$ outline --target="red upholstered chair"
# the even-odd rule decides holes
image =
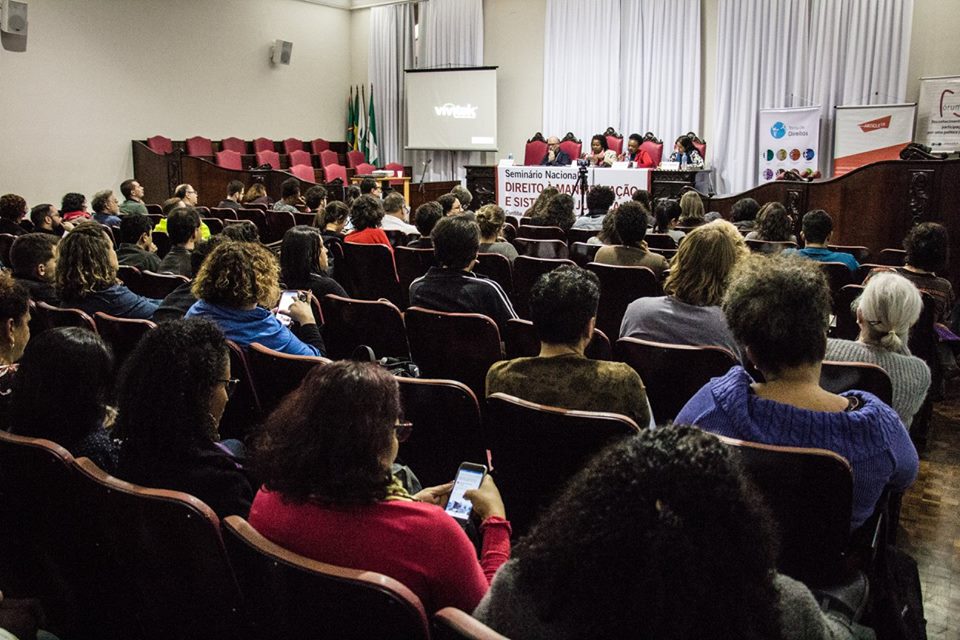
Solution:
[[[389,171],[393,171],[395,176],[399,172],[403,172],[406,170],[402,164],[394,162],[385,164],[383,168]],[[391,187],[401,187],[402,189],[403,181],[402,180],[391,180],[389,183]]]
[[[266,219],[266,208],[262,209],[254,208],[244,208],[237,211],[237,221],[250,221],[257,227],[259,235],[262,238],[269,234]],[[244,207],[251,207],[253,203],[247,203]]]
[[[261,241],[267,244],[274,242],[281,241],[285,232],[296,225],[295,219],[292,213],[288,211],[282,211],[268,210],[265,214],[266,223],[268,232],[266,236],[261,236]]]
[[[298,139],[292,138],[288,138],[283,141],[283,145],[284,153],[290,154],[294,151],[304,151],[304,145],[302,141]]]
[[[254,152],[267,151],[275,151],[275,145],[274,141],[266,138],[261,137],[257,138],[253,141]]]
[[[241,154],[245,154],[247,150],[247,144],[245,141],[235,137],[229,137],[221,140],[220,146],[221,150],[232,151]]]
[[[539,240],[520,237],[516,237],[513,242],[519,254],[523,256],[530,256],[539,258],[564,259],[568,257],[569,250],[565,241],[556,239],[550,240]]]
[[[212,141],[208,138],[200,136],[194,136],[186,140],[187,155],[192,156],[214,156]]]
[[[475,313],[448,313],[410,306],[404,316],[411,356],[413,360],[419,367],[423,377],[456,380],[468,386],[477,397],[484,397],[486,374],[492,364],[502,359],[500,332],[493,320],[487,316]]]
[[[770,254],[779,253],[786,249],[797,249],[797,243],[790,241],[769,241],[757,239],[746,239],[745,242],[750,251],[758,253]]]
[[[568,244],[572,244],[576,242],[585,243],[589,241],[589,239],[597,235],[599,231],[595,229],[584,229],[572,228],[566,231],[566,237]]]
[[[366,345],[372,348],[377,357],[392,357],[406,359],[410,356],[403,317],[398,307],[385,300],[372,301],[347,298],[328,293],[320,302],[324,317],[323,336],[330,358],[341,359],[349,358],[357,346]]]
[[[623,152],[623,135],[616,132],[616,130],[612,127],[608,127],[604,133],[608,146],[608,148],[614,151],[619,155]]]
[[[332,164],[330,165],[325,165],[323,169],[324,173],[324,181],[328,183],[333,182],[335,179],[339,179],[345,186],[348,182],[346,168],[338,164]]]
[[[348,168],[356,168],[360,164],[365,162],[366,160],[365,156],[363,152],[358,150],[349,150],[346,155],[347,159],[347,163]]]
[[[569,258],[582,267],[591,262],[592,262],[597,252],[603,245],[589,244],[585,242],[573,242],[569,248]]]
[[[343,244],[345,265],[351,282],[353,295],[358,298],[372,300],[385,298],[399,307],[404,306],[392,251],[386,246],[379,244],[367,244],[351,243],[348,235]]]
[[[311,150],[314,155],[320,155],[324,151],[330,150],[330,143],[322,138],[318,138],[311,141]]]
[[[881,249],[877,261],[880,265],[896,266],[903,266],[905,263],[906,251],[902,249],[890,248]]]
[[[156,326],[152,321],[142,319],[119,318],[97,311],[94,315],[99,334],[112,349],[114,356],[114,370],[118,370],[126,358],[134,349],[142,337]]]
[[[599,276],[601,290],[596,326],[609,336],[619,336],[621,323],[627,307],[633,301],[641,297],[653,297],[662,295],[661,287],[653,271],[646,267],[610,265],[591,262],[585,267]]]
[[[576,138],[572,132],[568,132],[561,140],[560,149],[567,153],[572,161],[580,157],[582,150],[582,141]]]
[[[675,240],[667,233],[648,233],[644,236],[644,240],[650,249],[677,249],[678,246]]]
[[[533,137],[526,142],[524,157],[524,165],[531,166],[540,165],[547,153],[548,146],[541,132],[536,132]]]
[[[395,246],[394,256],[401,289],[404,301],[408,300],[410,284],[416,279],[426,274],[430,267],[437,265],[434,253],[432,248],[416,248],[405,246]]]
[[[298,164],[290,167],[288,171],[301,180],[307,182],[314,183],[316,182],[315,171],[311,165],[302,164]]]
[[[322,637],[347,639],[384,640],[399,638],[410,640],[428,640],[430,636],[427,615],[419,598],[409,589],[394,579],[375,572],[344,568],[316,561],[287,550],[264,537],[240,516],[228,516],[223,523],[223,538],[242,593],[253,631],[249,636],[269,640]]]
[[[93,319],[87,314],[79,309],[71,308],[58,308],[41,301],[36,303],[35,311],[40,318],[41,325],[49,329],[60,327],[76,327],[85,328],[97,334],[97,328]]]
[[[513,359],[521,357],[535,357],[540,353],[541,343],[534,326],[530,320],[518,319],[509,319],[504,330],[503,335],[507,359]],[[593,335],[585,350],[585,357],[600,360],[612,360],[612,346],[607,336],[600,330],[595,328]]]
[[[838,252],[847,253],[854,256],[859,264],[869,263],[871,255],[870,250],[868,247],[860,245],[828,245],[828,249]]]
[[[291,166],[300,165],[305,165],[312,166],[312,160],[309,152],[300,149],[289,152],[289,160]]]
[[[256,161],[258,165],[262,165],[269,164],[272,169],[279,170],[281,167],[279,154],[277,152],[270,150],[256,152]]]
[[[575,265],[576,263],[568,259],[554,259],[540,258],[521,255],[515,259],[513,266],[513,281],[514,285],[513,296],[515,310],[519,316],[525,318],[529,318],[529,293],[533,285],[540,276],[564,264]]]
[[[642,136],[640,148],[649,154],[654,165],[655,166],[659,166],[663,156],[664,145],[662,140],[657,138],[652,132],[647,132]]]
[[[686,134],[685,135],[691,138],[694,146],[702,158],[706,159],[706,148],[707,150],[706,142],[700,138],[697,134],[691,131]]]
[[[566,235],[561,227],[551,226],[535,226],[522,224],[517,231],[516,238],[539,240],[566,240]]]
[[[820,386],[828,391],[837,394],[852,390],[862,390],[873,394],[886,404],[891,406],[893,398],[892,382],[888,374],[882,367],[871,363],[823,361],[821,369]]]
[[[296,388],[311,369],[315,366],[330,363],[328,359],[320,357],[293,355],[277,352],[255,342],[249,345],[247,352],[247,360],[261,406],[266,415],[278,406],[284,397]]]
[[[433,640],[509,640],[506,636],[500,634],[465,612],[453,607],[447,607],[434,614],[431,627]]]
[[[173,152],[172,140],[164,136],[157,135],[147,139],[147,146],[153,151],[158,154],[165,155]]]
[[[364,162],[358,163],[355,168],[356,176],[371,175],[377,170],[375,166],[371,164]]]
[[[478,253],[477,260],[472,272],[486,276],[496,281],[504,290],[508,295],[512,295],[513,287],[512,266],[508,258],[502,254],[496,253]]]
[[[322,151],[318,154],[320,159],[321,166],[325,167],[332,164],[340,164],[339,157],[337,152],[327,149]]]
[[[234,170],[242,170],[242,155],[236,152],[227,150],[224,150],[216,152],[216,164],[222,168]]]

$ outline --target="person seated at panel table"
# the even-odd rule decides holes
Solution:
[[[694,145],[691,137],[683,135],[677,138],[675,142],[675,150],[670,157],[670,161],[686,164],[688,168],[698,169],[704,167],[704,161]]]
[[[627,149],[621,156],[621,161],[631,162],[635,168],[651,168],[655,167],[653,160],[647,152],[641,148],[642,137],[635,133],[629,136],[627,145]]]
[[[588,160],[591,166],[604,167],[610,167],[613,163],[617,161],[617,155],[615,151],[609,149],[606,136],[598,134],[592,137],[591,142],[591,148],[590,152],[585,154],[584,158]]]
[[[570,165],[572,161],[569,155],[560,148],[560,139],[555,136],[550,136],[547,140],[547,152],[540,164],[546,166],[566,166]]]

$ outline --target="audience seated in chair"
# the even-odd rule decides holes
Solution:
[[[44,302],[53,306],[59,306],[60,301],[56,290],[55,281],[58,247],[58,240],[56,236],[42,233],[30,233],[18,237],[13,243],[10,252],[10,265],[15,280],[28,290],[31,298],[34,302]]]
[[[825,354],[831,302],[827,280],[817,264],[795,256],[753,254],[740,263],[725,294],[723,309],[732,333],[765,380],[756,384],[742,367],[733,367],[725,376],[709,381],[676,416],[677,423],[696,424],[707,431],[756,443],[828,449],[848,459],[854,473],[854,489],[851,529],[857,529],[873,512],[884,490],[903,491],[913,483],[918,470],[918,455],[897,413],[869,392],[851,391],[838,395],[826,391],[819,385],[821,364]]]
[[[390,192],[383,200],[384,216],[382,222],[382,228],[385,230],[391,230],[400,231],[407,235],[419,235],[417,228],[413,225],[409,224],[407,217],[407,207],[402,194],[395,192]]]
[[[59,238],[74,228],[73,223],[64,221],[56,207],[51,204],[39,204],[30,209],[30,219],[33,224],[33,228],[34,232],[50,234]]]
[[[117,393],[118,409],[116,433],[121,442],[118,477],[141,486],[186,492],[202,500],[221,518],[231,515],[247,516],[254,492],[242,466],[240,442],[219,443],[218,427],[229,398],[239,380],[233,379],[224,335],[212,322],[193,319],[173,321],[159,325],[144,336],[121,370]]]
[[[575,266],[563,265],[541,276],[530,292],[531,318],[541,342],[540,355],[498,362],[491,366],[486,379],[486,395],[500,392],[541,404],[570,409],[619,413],[629,417],[642,427],[651,423],[651,416],[643,383],[637,373],[627,364],[589,359],[583,353],[593,336],[600,294],[599,281],[595,274]]]
[[[79,327],[62,327],[45,330],[31,340],[23,352],[13,383],[8,416],[10,431],[19,435],[50,440],[64,447],[75,457],[88,457],[107,472],[113,473],[117,466],[117,447],[108,430],[112,427],[116,412],[105,404],[111,391],[113,359],[109,348],[97,334]]]
[[[656,233],[669,235],[677,247],[686,234],[685,232],[674,228],[679,222],[682,211],[680,204],[676,200],[669,198],[664,198],[657,202],[653,212],[654,222],[654,232]]]
[[[950,280],[939,276],[935,273],[946,269],[949,255],[949,240],[946,228],[938,223],[927,222],[915,225],[904,239],[903,245],[906,252],[904,259],[904,266],[892,268],[898,273],[910,280],[921,291],[930,294],[936,303],[936,322],[948,323],[956,301]]]
[[[470,212],[473,201],[473,195],[465,186],[458,184],[451,189],[450,193],[456,197],[460,203],[463,212]]]
[[[312,185],[304,194],[304,203],[308,212],[319,214],[327,205],[327,189],[321,185]],[[313,226],[321,226],[317,224]]]
[[[10,389],[17,370],[17,363],[30,339],[30,328],[31,316],[29,292],[24,286],[16,282],[8,271],[0,271],[0,410],[0,429],[7,426],[7,405],[10,399]]]
[[[236,210],[242,208],[242,201],[244,190],[244,185],[242,181],[238,180],[233,180],[228,183],[226,198],[217,205],[218,208],[227,208]]]
[[[599,263],[626,266],[642,266],[650,268],[659,280],[668,266],[667,260],[661,255],[650,252],[643,240],[647,230],[647,219],[646,212],[641,204],[631,201],[622,204],[617,210],[614,220],[614,224],[620,243],[615,245],[602,247],[597,253],[594,260]]]
[[[26,234],[27,230],[22,227],[20,223],[25,217],[27,213],[27,207],[25,199],[18,195],[14,194],[6,194],[0,197],[0,233],[4,233],[16,236]]]
[[[156,323],[183,318],[188,311],[197,301],[192,291],[192,280],[183,283],[164,297],[152,319]],[[224,234],[218,234],[207,240],[202,240],[196,244],[194,249],[191,253],[191,266],[194,273],[198,273],[203,262],[216,246],[230,239]],[[235,227],[242,227],[240,224]]]
[[[705,212],[703,203],[699,194],[695,191],[686,191],[680,198],[679,202],[680,210],[679,225],[686,227],[694,227],[705,223]]]
[[[197,206],[198,198],[198,194],[192,185],[186,184],[178,185],[174,193],[174,197],[164,202],[163,207],[163,212],[164,218],[154,227],[154,231],[167,232],[167,224],[169,216],[177,209],[182,208],[191,208]],[[201,239],[208,239],[211,235],[209,227],[200,220]]]
[[[757,213],[754,230],[749,232],[745,238],[749,240],[762,240],[770,242],[790,242],[797,243],[797,239],[793,232],[793,223],[785,207],[780,202],[767,202]]]
[[[853,273],[860,267],[854,256],[848,253],[833,251],[828,248],[833,228],[832,217],[824,209],[816,209],[808,212],[803,216],[802,223],[801,238],[804,242],[804,248],[795,251],[800,255],[819,262],[839,262],[845,264]],[[787,249],[788,254],[794,250]]]
[[[490,317],[502,331],[507,321],[517,316],[507,294],[496,281],[472,272],[480,246],[480,231],[478,225],[464,216],[445,217],[436,224],[431,233],[436,259],[439,266],[431,267],[425,275],[415,280],[410,286],[409,293],[410,305],[437,311],[471,313],[479,313]]]
[[[161,301],[136,295],[117,281],[118,261],[111,242],[100,224],[92,221],[78,224],[72,232],[66,235],[59,245],[56,269],[56,281],[62,307],[79,309],[91,316],[98,311],[122,318],[150,319]]]
[[[397,379],[375,364],[340,361],[311,369],[298,389],[284,399],[255,440],[253,456],[264,485],[255,498],[248,521],[267,539],[304,556],[339,566],[378,572],[400,581],[418,595],[428,613],[450,605],[472,611],[485,592],[496,570],[509,558],[510,528],[500,495],[489,475],[480,488],[466,493],[480,521],[483,545],[480,557],[459,524],[442,510],[453,483],[425,489],[411,496],[391,472],[402,435]],[[449,469],[451,480],[458,470]]]
[[[542,208],[534,212],[530,217],[530,222],[540,226],[554,226],[559,227],[565,231],[569,230],[574,225],[576,218],[574,211],[574,202],[572,196],[566,193],[562,194],[558,193],[545,202]]]
[[[749,197],[737,200],[731,208],[731,216],[733,224],[741,231],[749,231],[755,229],[756,219],[757,215],[760,209],[759,203],[754,199]]]
[[[225,242],[215,248],[204,261],[193,282],[192,291],[198,300],[187,312],[186,318],[199,317],[214,321],[229,339],[244,348],[253,341],[274,350],[293,355],[324,356],[324,345],[310,303],[305,299],[294,300],[287,312],[277,312],[289,317],[299,325],[299,338],[269,310],[276,307],[280,297],[278,262],[274,255],[263,245],[250,242]]]
[[[268,194],[266,188],[262,182],[253,182],[247,189],[243,197],[242,202],[245,204],[261,204],[272,207],[273,201]]]
[[[436,201],[441,207],[443,217],[447,217],[459,215],[464,213],[461,203],[457,196],[451,193],[447,193],[438,197]]]
[[[925,361],[911,355],[908,346],[910,330],[920,317],[922,302],[919,292],[910,281],[894,273],[879,273],[870,278],[861,295],[854,303],[854,311],[860,331],[857,341],[834,339],[827,340],[826,360],[845,362],[865,362],[879,365],[889,374],[893,389],[892,407],[899,415],[905,426],[909,429],[915,415],[923,402],[931,382],[931,372]]]
[[[119,214],[121,218],[126,215],[136,214],[147,215],[148,211],[143,200],[145,193],[144,189],[136,179],[127,179],[122,182],[120,186],[120,190],[125,200],[119,206]]]
[[[157,253],[157,248],[153,241],[152,234],[153,226],[150,219],[146,215],[136,214],[127,214],[120,220],[119,237],[120,242],[117,254],[119,265],[133,266],[141,271],[159,272],[161,268],[161,260]]]
[[[92,216],[86,211],[86,197],[81,193],[70,192],[63,196],[60,210],[62,218],[65,222],[71,222],[75,224],[88,220],[92,220]]]
[[[93,212],[93,219],[104,225],[116,228],[120,225],[120,212],[119,203],[113,191],[111,190],[103,190],[94,194],[91,204]]]
[[[380,244],[386,246],[393,254],[393,248],[382,227],[382,222],[385,214],[380,197],[364,193],[354,200],[350,207],[350,220],[353,230],[345,236],[345,241],[353,243],[366,244]]]
[[[671,344],[720,346],[728,350],[743,361],[743,355],[728,326],[720,305],[732,272],[738,263],[749,254],[742,237],[733,225],[725,221],[714,221],[691,231],[679,248],[664,286],[665,296],[639,298],[627,307],[619,333],[619,337],[631,337]],[[659,416],[664,420],[670,416]]]
[[[575,229],[589,229],[599,231],[602,227],[603,221],[609,210],[615,201],[616,197],[613,189],[607,186],[597,185],[589,189],[586,197],[587,213],[578,217],[572,226]]]
[[[330,294],[346,297],[346,293],[341,285],[326,273],[328,269],[328,252],[318,228],[299,225],[286,231],[283,237],[280,256],[281,280],[286,289],[294,289],[311,292],[317,300],[321,300],[325,295]]]
[[[523,218],[532,219],[536,219],[545,215],[546,206],[553,197],[559,194],[558,188],[549,186],[544,188],[530,207],[524,211]]]
[[[737,638],[829,638],[853,640],[855,629],[839,616],[824,613],[806,586],[775,571],[774,526],[755,489],[745,481],[734,453],[717,439],[691,426],[672,426],[642,433],[610,445],[573,479],[516,548],[512,559],[502,567],[473,616],[511,638]]]
[[[489,204],[481,207],[476,214],[476,220],[481,234],[479,249],[479,253],[495,253],[503,255],[512,263],[518,256],[516,248],[510,243],[502,240],[501,235],[505,221],[505,215],[503,209],[495,204]]]
[[[431,236],[433,229],[439,220],[444,217],[442,207],[437,201],[431,201],[423,204],[418,207],[415,213],[415,225],[420,237],[408,243],[408,246],[414,248],[432,248],[433,244]]]
[[[177,209],[167,217],[167,233],[171,244],[171,248],[164,257],[159,266],[158,271],[162,273],[170,273],[191,278],[194,274],[191,263],[191,253],[196,243],[202,238],[200,229],[201,221],[196,209],[189,207]]]
[[[272,210],[292,213],[296,213],[299,211],[295,205],[304,203],[300,191],[300,180],[292,176],[292,178],[285,179],[281,185],[281,199],[273,204]]]

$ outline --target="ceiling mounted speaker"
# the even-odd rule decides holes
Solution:
[[[271,63],[289,65],[292,54],[292,42],[281,40],[276,40],[271,48]]]

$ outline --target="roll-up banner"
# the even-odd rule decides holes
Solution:
[[[952,152],[960,150],[960,76],[948,76],[944,77],[920,78],[919,106],[914,141],[927,145],[935,152]]]
[[[763,109],[759,110],[759,131],[758,140],[760,160],[759,165],[759,181],[763,183],[775,179],[778,170],[796,170],[802,175],[817,170],[819,162],[819,130],[821,107],[815,106],[801,108]]]
[[[900,104],[896,105],[837,106],[835,116],[834,155],[834,176],[842,175],[856,168],[878,161],[898,158],[901,150],[911,142],[916,112],[916,104]]]

